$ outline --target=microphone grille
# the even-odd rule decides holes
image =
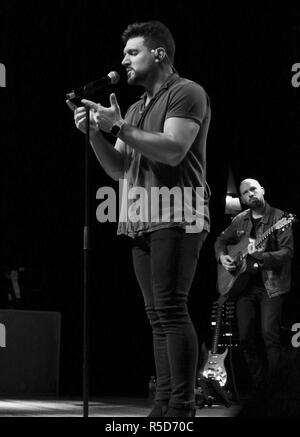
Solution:
[[[119,73],[115,71],[111,71],[108,75],[110,77],[112,85],[113,84],[117,84],[119,82],[120,78],[120,77]]]

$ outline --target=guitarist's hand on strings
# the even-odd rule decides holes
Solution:
[[[219,259],[223,267],[228,271],[232,271],[236,269],[236,265],[234,260],[230,255],[226,254],[222,254]]]

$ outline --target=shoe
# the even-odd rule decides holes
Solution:
[[[165,417],[195,417],[196,413],[196,408],[193,407],[188,409],[180,408],[169,407],[167,411],[164,416]]]
[[[147,417],[164,417],[168,409],[168,402],[158,402],[160,401],[156,402],[155,403],[151,411],[150,412]]]

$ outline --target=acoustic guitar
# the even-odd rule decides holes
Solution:
[[[218,292],[222,295],[229,295],[232,297],[237,297],[245,288],[250,278],[257,270],[258,265],[256,260],[252,257],[249,257],[248,246],[250,241],[248,237],[244,236],[236,245],[230,245],[227,247],[228,253],[234,261],[236,266],[235,270],[229,271],[224,268],[221,263],[218,263],[217,280],[217,286]],[[260,249],[268,237],[277,230],[285,231],[296,219],[295,215],[285,213],[284,216],[263,233],[255,242],[255,248]]]

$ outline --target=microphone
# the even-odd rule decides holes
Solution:
[[[116,84],[120,81],[120,77],[119,73],[115,71],[111,71],[108,75],[87,84],[81,87],[74,90],[67,94],[66,95],[67,100],[69,100],[80,97],[83,97],[86,93],[96,91],[96,90],[107,86],[111,84]]]

